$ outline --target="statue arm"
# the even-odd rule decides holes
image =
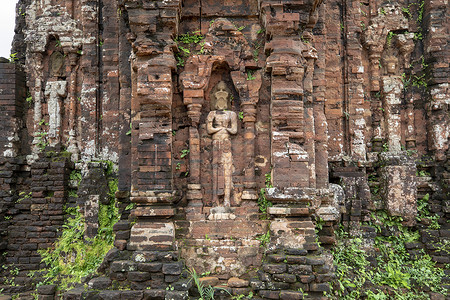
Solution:
[[[210,112],[207,117],[206,124],[207,133],[210,135],[211,135],[219,131],[220,129],[221,128],[217,128],[213,127],[213,121],[215,116],[214,112]]]
[[[237,133],[237,114],[235,112],[231,112],[230,116],[231,120],[231,127],[226,129],[230,134],[234,134],[233,135]]]

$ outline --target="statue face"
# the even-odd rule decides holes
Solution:
[[[396,69],[396,66],[395,62],[389,62],[387,65],[387,72],[391,74],[395,73]]]
[[[216,110],[224,110],[228,108],[228,98],[229,94],[226,90],[226,86],[224,82],[220,82],[217,86],[217,90],[215,94],[214,94],[216,98],[215,107]]]

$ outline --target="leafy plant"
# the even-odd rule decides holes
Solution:
[[[36,132],[37,138],[37,146],[41,152],[45,150],[45,149],[48,145],[46,138],[48,134],[47,132]]]
[[[241,120],[241,122],[244,118],[244,113],[243,112],[239,112],[238,115],[239,120]]]
[[[254,71],[250,70],[247,70],[247,81],[250,81],[256,79],[256,78],[254,75],[253,77]]]
[[[271,235],[270,236],[270,231],[269,229],[266,233],[261,235],[261,236],[255,238],[261,242],[260,245],[260,247],[265,247],[270,243],[270,239]]]
[[[26,99],[25,99],[28,105],[31,106],[33,103],[33,97],[29,94],[28,94]]]
[[[132,131],[132,124],[131,122],[129,126],[130,128],[126,133],[126,135],[131,135]]]
[[[197,273],[194,268],[191,269],[187,271],[190,275],[190,281],[193,280],[196,287],[200,296],[199,300],[215,300],[214,295],[215,291],[220,291],[220,290],[224,291],[229,294],[229,293],[226,289],[216,287],[206,286],[201,282],[200,283],[199,277]]]
[[[17,58],[18,53],[16,52],[11,54],[10,53],[9,62],[12,63],[16,63],[14,62],[18,61],[18,56]]]
[[[125,210],[131,210],[135,208],[136,207],[136,203],[132,203],[128,204],[125,208]]]
[[[193,52],[198,44],[200,45],[200,49],[197,54],[204,54],[205,52],[204,43],[200,42],[205,38],[199,31],[195,31],[190,33],[182,34],[176,37],[175,41],[178,45],[178,50],[182,50],[176,54],[177,66],[181,67],[185,65],[185,58],[189,57]]]
[[[76,181],[77,183],[77,185],[79,185],[82,179],[82,175],[80,171],[76,169],[75,169],[70,173],[69,178],[72,181]]]
[[[47,267],[44,271],[44,284],[50,284],[52,283],[59,284],[59,288],[64,290],[73,282],[79,282],[82,277],[92,274],[96,270],[103,260],[104,255],[113,247],[114,237],[113,226],[119,219],[118,209],[115,204],[115,193],[117,190],[117,180],[115,176],[112,162],[107,162],[108,166],[106,173],[108,180],[108,196],[110,200],[108,205],[100,204],[98,216],[99,225],[97,235],[93,238],[85,237],[85,219],[79,207],[74,207],[66,209],[68,216],[60,236],[51,248],[38,251]]]
[[[190,150],[188,149],[184,149],[180,151],[182,152],[181,153],[180,158],[184,158],[185,157],[189,154]]]
[[[16,202],[16,203],[20,203],[22,201],[27,199],[31,199],[32,195],[32,192],[27,193],[22,191],[22,192],[19,193],[19,198]]]

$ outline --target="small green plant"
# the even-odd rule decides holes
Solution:
[[[128,204],[125,208],[125,210],[131,210],[135,208],[136,207],[136,203],[132,203]]]
[[[255,238],[261,242],[259,246],[265,248],[270,242],[271,234],[270,236],[270,231],[269,229],[266,233],[261,235],[261,236]]]
[[[30,106],[33,104],[33,98],[29,93],[26,99],[25,99],[27,104]]]
[[[237,31],[243,31],[241,30],[245,29],[246,26],[241,26],[237,28]]]
[[[61,47],[61,41],[60,40],[56,40],[56,44],[55,42],[56,47]]]
[[[132,131],[132,125],[131,121],[129,125],[130,129],[126,132],[126,135],[129,135],[127,136],[131,135]]]
[[[256,62],[260,61],[259,60],[258,55],[259,57],[259,49],[254,49],[252,53],[253,55],[253,60]]]
[[[410,9],[410,5],[412,4],[408,5],[408,7],[404,8],[406,7],[402,8],[402,12],[407,15],[410,20],[412,17],[412,15]]]
[[[82,175],[80,171],[80,170],[75,169],[70,173],[69,178],[72,181],[76,181],[77,185],[79,185],[82,179]]]
[[[16,52],[11,54],[10,53],[9,62],[12,63],[16,63],[14,62],[18,61],[18,56],[17,58],[18,53]]]
[[[188,270],[188,272],[190,276],[190,281],[194,281],[195,286],[197,289],[200,296],[199,300],[214,300],[214,295],[215,291],[219,291],[221,290],[229,294],[230,293],[226,290],[222,288],[213,287],[209,286],[205,286],[201,281],[200,283],[199,277],[197,273],[193,267],[192,269]]]
[[[177,163],[176,166],[176,170],[180,170],[181,168],[181,163]]]
[[[427,220],[428,223],[429,221],[429,228],[432,229],[440,229],[440,224],[438,223],[439,217],[438,215],[432,215],[429,209],[429,194],[427,193],[423,198],[419,199],[418,198],[417,206],[418,214],[416,218],[420,223],[423,220]]]
[[[243,112],[239,112],[238,115],[239,120],[241,120],[241,122],[244,118],[244,113]]]
[[[204,49],[205,43],[201,41],[205,38],[199,31],[195,31],[190,33],[182,34],[176,37],[175,41],[177,44],[180,51],[176,54],[177,66],[183,67],[185,64],[185,59],[191,55],[194,51],[197,45],[200,45],[200,49],[197,54],[205,54],[205,47]]]
[[[391,46],[392,39],[395,35],[395,33],[391,31],[390,31],[387,36],[387,43],[388,47]]]
[[[423,170],[419,170],[416,172],[416,176],[423,177],[428,177],[432,175],[428,172]]]
[[[22,191],[22,192],[19,193],[19,198],[16,202],[16,203],[20,203],[22,201],[27,199],[31,199],[32,197],[32,192],[27,193]]]
[[[45,150],[45,149],[48,145],[48,141],[47,143],[46,138],[48,134],[47,132],[36,132],[37,138],[37,146],[41,152]]]
[[[184,158],[189,154],[190,150],[188,149],[185,149],[181,150],[181,153],[180,158]]]
[[[255,75],[254,77],[253,74],[254,76],[254,71],[250,70],[247,70],[247,81],[250,81],[256,79]]]
[[[362,21],[360,22],[361,30],[364,31],[366,30],[366,24]]]
[[[386,143],[385,142],[382,146],[382,152],[388,152],[389,150],[389,145]]]
[[[249,292],[249,294],[247,295],[242,294],[236,295],[231,297],[231,299],[236,300],[249,299],[253,299],[254,295],[253,292]]]
[[[260,191],[258,199],[258,203],[259,209],[261,213],[266,214],[267,212],[267,208],[272,206],[272,202],[268,201],[265,195],[265,188],[261,188]]]
[[[386,15],[386,12],[384,8],[382,7],[380,10],[380,14],[382,15]]]
[[[69,190],[68,196],[71,197],[78,198],[78,195],[76,191],[74,190]]]

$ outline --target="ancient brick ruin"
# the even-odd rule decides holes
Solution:
[[[96,274],[87,279],[88,289],[76,288],[63,295],[67,299],[184,299],[195,296],[186,270],[209,274],[206,283],[223,286],[231,295],[252,294],[263,299],[325,299],[335,276],[331,251],[336,242],[335,229],[342,225],[352,236],[360,236],[369,248],[377,234],[370,224],[371,214],[379,210],[402,217],[404,226],[420,229],[421,239],[407,250],[414,254],[423,248],[441,268],[449,265],[449,250],[437,251],[434,245],[450,240],[449,64],[449,17],[447,0],[410,1],[406,0],[222,0],[20,0],[17,6],[17,23],[13,51],[19,59],[13,63],[0,61],[0,265],[17,267],[16,285],[8,289],[10,295],[33,283],[26,273],[46,267],[36,250],[50,248],[59,236],[67,217],[64,207],[80,207],[86,217],[86,236],[97,234],[98,206],[107,199],[106,161],[112,162],[117,172],[118,190],[115,194],[122,219],[114,225],[115,243]],[[417,218],[417,200],[428,194],[430,211],[438,217],[439,229],[429,230]],[[55,299],[53,287],[39,289],[39,299]],[[83,175],[78,185],[70,175],[74,170]]]

